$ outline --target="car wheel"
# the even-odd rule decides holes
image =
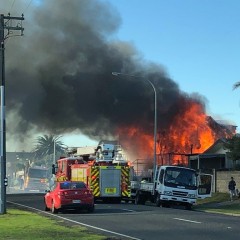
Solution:
[[[94,212],[95,208],[94,204],[93,206],[92,206],[88,208],[88,212],[90,213]]]
[[[54,214],[58,213],[58,209],[55,208],[54,201],[52,201],[51,213],[52,212]]]
[[[45,207],[45,211],[50,211],[50,210],[46,205]]]
[[[47,206],[45,202],[45,211],[50,211],[50,210]]]
[[[50,210],[47,206],[45,199],[44,198],[45,211],[50,211]]]

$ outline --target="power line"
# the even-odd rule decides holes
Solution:
[[[24,12],[23,10],[24,15],[30,6],[33,0],[30,0],[30,1],[27,6],[25,10]]]
[[[13,0],[12,4],[9,11],[10,13],[15,3],[15,0]]]
[[[30,2],[26,3],[26,7],[24,11],[23,10],[23,14],[27,11],[31,4],[32,4],[33,0],[29,0],[29,1]],[[10,8],[9,13],[12,11],[14,6],[16,2],[16,0],[13,0],[13,1]],[[23,8],[24,10],[24,7]]]

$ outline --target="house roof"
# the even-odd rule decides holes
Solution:
[[[218,150],[223,149],[227,151],[225,152],[229,151],[224,147],[227,142],[227,139],[223,138],[218,139],[213,145],[212,145],[206,150],[202,153],[205,154],[209,153],[213,154],[211,153],[216,153]]]
[[[212,158],[210,159],[217,158],[221,158],[225,157],[225,153],[229,151],[227,150],[229,149],[225,148],[225,145],[227,141],[228,140],[224,138],[220,138],[206,150],[203,153],[195,155],[191,155],[189,159],[191,160],[195,160],[199,158],[205,158],[203,159]]]
[[[236,134],[236,130],[237,126],[232,125],[225,123],[214,120],[211,116],[208,116],[207,118],[208,124],[212,130],[216,133],[218,134],[216,135],[220,138],[224,136],[226,136],[230,137]]]

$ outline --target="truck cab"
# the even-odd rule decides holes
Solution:
[[[157,177],[155,180],[155,185],[156,205],[167,205],[171,203],[176,204],[184,205],[187,209],[191,208],[193,204],[197,204],[196,203],[197,198],[203,198],[211,196],[211,185],[212,187],[211,180],[211,175],[207,175],[203,174],[199,175],[194,169],[184,167],[174,166],[161,166],[158,170],[156,175]],[[202,179],[206,179],[203,185],[202,183]]]
[[[43,192],[48,188],[49,184],[50,176],[50,172],[48,168],[39,166],[34,166],[28,168],[25,174],[24,181],[24,191],[28,192],[31,191],[36,191]]]

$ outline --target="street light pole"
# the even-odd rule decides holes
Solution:
[[[56,141],[57,140],[53,139],[53,164],[57,163],[56,162],[56,157],[55,159],[56,151]]]
[[[156,152],[157,140],[157,95],[155,87],[151,81],[147,78],[145,78],[142,76],[136,76],[131,74],[127,74],[116,72],[112,72],[112,75],[117,76],[126,76],[136,78],[142,78],[148,82],[151,86],[154,92],[154,155],[153,172],[153,181],[155,181],[156,175],[157,156]]]

